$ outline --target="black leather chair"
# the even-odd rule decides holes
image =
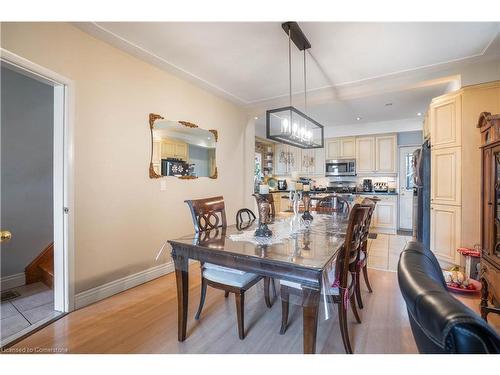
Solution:
[[[481,317],[448,293],[442,271],[437,260],[432,252],[425,249],[421,243],[413,241],[408,243],[405,249],[401,254],[398,266],[398,274],[399,286],[407,307],[411,327],[418,349],[420,353],[500,353],[500,337]]]

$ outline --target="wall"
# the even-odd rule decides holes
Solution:
[[[12,240],[1,245],[1,277],[24,273],[24,268],[48,245],[53,241],[53,120],[54,96],[52,87],[1,66],[1,77],[1,228],[12,232],[13,236]]]
[[[388,133],[392,133],[423,130],[423,118],[418,118],[416,119],[408,119],[388,121],[374,122],[334,126],[326,127],[324,130],[324,134],[325,138],[365,135]]]
[[[421,145],[423,142],[423,132],[421,131],[413,131],[409,132],[401,132],[397,134],[397,140],[398,146],[413,145]]]
[[[165,241],[192,232],[192,223],[184,200],[223,194],[225,200],[228,220],[234,222],[236,213],[246,199],[243,189],[234,188],[243,184],[244,174],[247,116],[239,107],[92,37],[71,25],[64,23],[2,23],[1,41],[2,47],[73,80],[75,84],[75,130],[74,134],[75,192],[75,290],[79,292],[171,260],[168,247],[156,262],[157,252]],[[160,181],[148,178],[151,142],[147,119],[150,112],[158,113],[170,119],[179,119],[191,121],[206,129],[217,129],[219,136],[217,151],[218,179],[201,178],[196,180],[181,180],[167,176],[166,191],[160,191]]]

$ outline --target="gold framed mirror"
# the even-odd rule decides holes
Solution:
[[[195,124],[187,121],[179,121],[167,120],[160,115],[151,113],[149,115],[149,125],[151,133],[151,155],[149,169],[149,176],[153,179],[170,176],[182,179],[195,179],[199,177],[207,177],[212,179],[216,179],[218,175],[216,163],[216,147],[218,139],[218,131],[211,129],[207,130],[199,127]]]

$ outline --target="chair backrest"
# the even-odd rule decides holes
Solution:
[[[398,266],[398,279],[401,292],[406,304],[413,335],[420,353],[500,353],[500,337],[480,316],[456,299],[448,292],[442,271],[436,258],[430,250],[424,248],[420,242],[410,241],[401,254]]]
[[[256,217],[252,210],[251,210],[247,208],[239,209],[236,215],[236,226],[238,230],[240,230],[248,228],[256,219]]]
[[[201,232],[222,227],[223,228],[227,228],[224,200],[222,196],[208,198],[195,200],[186,200],[191,212],[194,228],[196,232]]]
[[[349,213],[349,204],[347,200],[341,196],[333,194],[326,197],[320,199],[316,204],[316,211],[320,213],[324,213],[335,212],[347,214]]]
[[[365,230],[362,241],[366,241],[368,240],[369,230],[370,227],[373,214],[376,204],[376,202],[368,198],[364,198],[361,203],[361,205],[369,207],[369,211],[366,219]]]
[[[364,228],[366,224],[366,220],[370,207],[357,204],[355,204],[352,208],[350,213],[348,226],[343,246],[337,260],[336,272],[337,272],[336,278],[340,281],[340,286],[344,288],[348,287],[348,274],[353,265],[355,265],[359,258],[359,252],[361,247],[362,237],[365,229]]]

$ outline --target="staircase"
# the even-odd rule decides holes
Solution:
[[[50,243],[25,269],[26,284],[29,284],[41,281],[50,288],[53,289],[54,273],[54,257],[53,252],[54,248],[53,243]]]

